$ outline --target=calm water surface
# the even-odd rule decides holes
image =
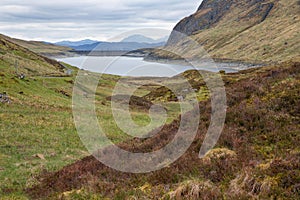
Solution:
[[[86,56],[81,56],[79,57],[58,58],[57,60],[64,62],[77,67],[83,69],[93,72],[125,76],[129,76],[138,77],[142,76],[155,77],[171,77],[181,73],[188,70],[195,69],[194,67],[190,66],[179,65],[173,64],[164,64],[144,61],[143,58],[131,57],[123,57],[125,56],[117,57],[108,57]],[[204,70],[216,72],[223,70],[229,73],[232,72],[236,72],[240,69],[231,67],[227,64],[222,65],[220,63],[216,65],[206,65],[196,68],[199,70]]]

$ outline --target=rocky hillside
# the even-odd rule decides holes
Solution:
[[[175,26],[174,30],[169,39],[167,47],[172,48],[180,48],[187,49],[187,48],[176,33],[179,32],[191,37],[204,47],[207,52],[214,58],[255,62],[265,62],[293,60],[299,60],[300,54],[300,1],[290,0],[204,0],[198,9],[196,13],[183,19]],[[151,55],[161,58],[172,58],[177,57],[161,52],[157,51]],[[188,49],[187,57],[194,57],[197,53],[197,49]]]

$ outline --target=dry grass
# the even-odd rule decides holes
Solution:
[[[209,101],[202,102],[198,105],[202,108],[201,120],[197,137],[188,151],[175,163],[161,170],[147,174],[132,174],[119,172],[103,165],[91,156],[85,158],[54,173],[47,173],[42,175],[39,184],[27,191],[34,197],[43,197],[47,196],[54,198],[67,191],[77,190],[90,191],[90,195],[115,199],[157,199],[162,197],[176,199],[189,199],[198,198],[202,199],[235,198],[247,199],[251,198],[258,199],[280,198],[287,199],[299,199],[299,180],[300,176],[299,169],[300,162],[299,149],[299,87],[299,63],[286,63],[278,66],[254,69],[235,74],[228,74],[223,76],[226,86],[228,98],[228,109],[225,127],[216,149],[208,153],[205,159],[198,159],[198,153],[210,120],[210,105]],[[175,120],[174,122],[164,127],[158,134],[151,138],[142,140],[134,139],[118,144],[121,148],[135,152],[147,152],[161,148],[173,138],[178,128],[179,121]],[[190,113],[186,114],[191,117]]]
[[[274,7],[264,21],[260,22],[261,19],[260,12],[250,16],[249,13],[255,12],[255,6],[249,6],[252,1],[241,1],[233,3],[230,9],[219,21],[208,28],[203,29],[193,33],[191,37],[199,43],[199,46],[203,46],[210,56],[217,59],[241,61],[254,63],[271,62],[279,62],[292,60],[296,62],[300,60],[300,15],[299,17],[300,7],[295,0],[273,0],[264,2],[265,4],[273,1]],[[171,49],[176,49],[184,52],[182,57],[187,58],[200,57],[201,48],[197,47],[193,48],[179,40],[177,45],[168,47]],[[149,56],[157,59],[161,58],[166,59],[180,59],[180,57],[168,52],[154,50]],[[202,12],[202,9],[197,12]]]

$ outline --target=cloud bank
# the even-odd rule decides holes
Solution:
[[[39,40],[56,41],[66,39],[72,39],[74,40],[86,38],[105,40],[126,31],[148,28],[158,28],[171,30],[180,19],[194,12],[202,1],[194,0],[185,1],[179,0],[169,0],[165,1],[159,0],[89,0],[54,0],[50,1],[22,0],[0,0],[1,9],[0,16],[0,33],[6,34],[10,36],[26,39]],[[162,35],[152,35],[159,38]]]

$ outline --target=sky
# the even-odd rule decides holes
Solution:
[[[104,41],[116,40],[117,36],[121,34],[125,36],[132,34],[143,34],[156,39],[168,35],[178,21],[196,11],[202,0],[190,0],[186,1],[178,0],[50,0],[1,0],[0,3],[1,10],[0,15],[0,33],[13,37],[22,39],[55,42],[63,40],[69,40],[94,39]]]

